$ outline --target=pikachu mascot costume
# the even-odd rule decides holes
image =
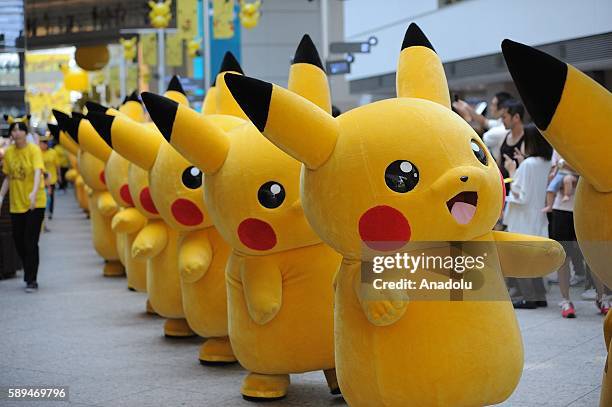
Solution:
[[[334,368],[332,304],[332,279],[341,259],[332,249],[321,243],[304,218],[299,197],[300,164],[267,141],[249,121],[229,132],[216,125],[213,117],[203,116],[166,98],[144,93],[143,100],[152,118],[162,133],[179,152],[204,172],[205,201],[216,228],[233,249],[226,270],[228,297],[229,333],[232,347],[238,360],[250,373],[244,380],[241,391],[245,399],[273,399],[285,396],[289,385],[289,374],[323,369],[332,392],[338,391]],[[331,106],[327,79],[311,39],[306,36],[298,48],[290,74],[292,87],[318,103],[317,108],[329,113]],[[217,87],[220,96],[224,92],[225,80],[230,74],[217,77]],[[217,111],[226,111],[218,104]]]
[[[496,164],[474,130],[450,109],[449,91],[440,59],[420,29],[412,23],[405,35],[397,71],[397,98],[380,101],[348,111],[335,119],[312,103],[277,86],[243,76],[228,75],[226,81],[236,100],[267,138],[303,163],[301,196],[306,216],[317,234],[345,257],[335,280],[335,344],[338,381],[345,400],[351,406],[479,406],[499,403],[509,397],[519,381],[523,364],[523,351],[518,324],[503,278],[544,276],[559,267],[565,258],[562,247],[550,239],[492,231],[502,207],[504,194],[501,177]],[[452,248],[480,242],[488,254],[483,268],[466,271],[466,277],[479,289],[466,290],[452,286],[435,293],[426,289],[420,301],[410,301],[403,289],[378,290],[361,274],[373,259],[368,249],[389,254],[410,241],[423,256],[450,252]],[[414,276],[445,284],[458,278],[453,270],[439,270],[440,276],[428,267],[416,270]]]
[[[112,219],[111,227],[116,236],[118,251],[126,270],[128,288],[133,291],[146,292],[146,260],[134,258],[131,254],[132,244],[138,232],[145,226],[147,219],[135,208],[134,199],[129,190],[128,179],[129,162],[113,150],[100,138],[99,134],[93,135],[91,150],[82,142],[85,149],[106,163],[105,168],[106,180],[110,194],[120,207]],[[137,122],[144,122],[144,107],[133,93],[117,111],[92,102],[87,102],[88,114],[87,119],[92,112],[102,112],[110,114],[124,114]]]
[[[612,288],[612,270],[610,266],[612,259],[612,163],[610,156],[612,149],[612,136],[609,131],[612,126],[612,93],[575,68],[549,55],[528,46],[505,39],[502,44],[502,50],[510,72],[527,109],[539,130],[567,162],[581,174],[575,194],[574,221],[577,238],[585,258],[591,269],[605,285]],[[605,338],[608,354],[604,372],[600,404],[603,407],[612,405],[612,361],[610,356],[612,331],[612,313],[608,312],[604,326]]]
[[[152,123],[141,124],[124,115],[118,116],[117,122],[127,125],[111,127],[109,122],[96,123],[96,118],[105,116],[93,113],[88,116],[97,126],[100,134],[107,144],[119,154],[134,164],[130,169],[128,182],[133,196],[137,196],[143,208],[151,215],[146,226],[140,230],[132,245],[132,256],[147,260],[147,290],[151,306],[156,313],[165,318],[164,332],[167,337],[186,337],[195,335],[185,318],[178,268],[178,248],[179,232],[164,221],[160,215],[158,204],[153,198],[153,184],[159,185],[167,191],[178,186],[170,183],[170,168],[154,168],[160,147],[165,141]],[[177,76],[171,80],[165,95],[184,104],[188,103]],[[140,191],[132,191],[131,185],[140,186]],[[181,209],[182,200],[178,205],[182,215],[186,206]],[[153,170],[159,171],[154,175]],[[181,182],[180,176],[176,181]],[[187,177],[192,173],[188,171]]]
[[[69,153],[69,157],[71,168],[66,174],[67,181],[73,182],[75,194],[75,197],[79,206],[84,212],[88,214],[89,210],[87,194],[85,190],[84,182],[78,168],[78,157],[80,153],[80,149],[77,143],[63,130],[57,125],[48,124],[49,128],[57,132],[57,138],[59,142]],[[57,111],[53,114],[64,114]]]
[[[85,183],[92,191],[88,195],[93,244],[96,251],[105,261],[103,272],[106,277],[121,276],[125,274],[124,268],[120,261],[115,236],[111,229],[111,221],[113,216],[117,211],[117,205],[107,189],[104,168],[104,162],[80,148],[78,158],[79,169]],[[61,129],[67,132],[78,145],[82,144],[79,138],[82,133],[88,135],[95,131],[87,120],[83,121],[83,116],[74,112],[72,118],[61,112],[53,110],[53,112]]]
[[[152,166],[149,170],[151,196],[163,220],[171,228],[179,232],[178,253],[177,265],[180,277],[183,307],[188,325],[199,335],[208,339],[201,347],[199,357],[200,363],[227,363],[236,361],[228,338],[227,317],[227,296],[225,286],[225,267],[230,249],[213,226],[203,200],[202,173],[182,156],[155,130],[143,131],[142,127],[131,121],[104,115],[92,115],[91,119],[95,126],[102,131],[111,131],[108,135],[112,140],[119,138],[122,134],[134,134],[133,141],[136,145],[148,144],[157,146]],[[218,116],[214,119],[225,131],[244,123],[243,119],[229,116]]]

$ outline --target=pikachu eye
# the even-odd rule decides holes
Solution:
[[[398,160],[393,162],[386,168],[385,175],[385,181],[387,186],[392,190],[399,193],[405,193],[410,191],[415,188],[419,181],[419,173],[417,167],[409,161],[405,160]]]
[[[196,189],[202,186],[202,173],[197,167],[191,166],[183,170],[182,178],[182,182],[187,188],[192,189]]]
[[[475,156],[478,160],[480,162],[484,165],[486,166],[488,165],[488,161],[486,153],[479,143],[478,144],[475,140],[471,140],[471,147],[473,152]]]
[[[259,188],[258,193],[258,199],[261,205],[267,208],[271,209],[279,207],[283,202],[285,198],[285,192],[284,187],[279,182],[269,181],[264,184]]]

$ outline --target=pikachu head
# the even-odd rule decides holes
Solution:
[[[90,152],[106,163],[105,168],[105,177],[108,189],[115,201],[122,207],[135,207],[134,199],[130,191],[128,179],[129,161],[110,148],[94,128],[93,132],[87,132],[88,138],[94,138],[95,144],[98,148],[93,148]],[[86,102],[88,113],[88,119],[91,112],[102,112],[106,114],[113,115],[124,114],[132,119],[141,121],[144,120],[144,110],[140,102],[136,93],[133,93],[118,110],[108,108],[102,105],[91,102]],[[86,149],[92,143],[89,142],[82,146]]]
[[[249,121],[228,131],[219,125],[215,116],[201,115],[166,98],[144,93],[142,97],[152,118],[166,139],[191,162],[205,173],[205,199],[215,225],[224,238],[235,250],[256,255],[261,255],[293,249],[321,242],[307,223],[299,197],[300,163],[273,145]],[[323,108],[329,107],[329,89],[326,76],[310,38],[306,37],[300,45],[290,75],[303,74],[317,79],[308,82],[308,89],[318,102],[324,99]],[[304,84],[308,81],[293,79],[289,83]],[[224,86],[225,82],[218,81],[217,86]]]
[[[64,113],[53,109],[53,113],[57,121],[61,131],[60,136],[60,142],[69,149],[73,149],[73,144],[78,146],[77,154],[79,171],[85,183],[94,191],[104,191],[107,189],[104,168],[106,162],[95,155],[86,151],[82,144],[83,142],[91,144],[90,151],[94,149],[94,145],[98,147],[92,134],[96,132],[86,120],[83,120],[83,115],[73,112],[71,117]],[[104,152],[99,152],[100,155],[106,155],[110,152],[104,149]],[[82,126],[81,121],[85,121]]]
[[[124,115],[112,115],[96,113],[91,115],[91,120],[96,128],[113,149],[139,167],[148,175],[149,188],[138,193],[142,206],[150,213],[154,207],[164,221],[179,231],[188,231],[203,228],[212,225],[203,201],[202,172],[182,156],[168,143],[152,123],[142,124],[132,120]],[[180,103],[187,103],[178,79],[173,79],[165,96]],[[141,194],[148,194],[151,205],[147,205],[147,197]]]
[[[504,197],[502,180],[496,164],[473,129],[450,109],[449,91],[441,62],[430,43],[418,27],[413,24],[408,28],[402,47],[397,74],[397,98],[380,101],[354,109],[334,118],[321,108],[304,98],[275,85],[243,76],[226,75],[226,82],[234,97],[257,128],[273,143],[303,164],[301,197],[306,215],[312,226],[322,239],[348,258],[362,258],[364,245],[372,249],[395,250],[410,241],[454,241],[467,240],[483,235],[492,229],[501,210]]]

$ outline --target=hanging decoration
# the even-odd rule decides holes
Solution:
[[[198,13],[198,4],[197,0],[177,0],[176,12],[177,14],[177,27],[179,35],[184,39],[188,40],[198,35],[198,23],[197,19]]]
[[[151,10],[149,13],[150,23],[154,28],[161,29],[167,28],[172,18],[171,8],[172,0],[166,0],[163,2],[157,2],[150,0],[148,4]]]
[[[235,33],[234,20],[234,14],[235,4],[234,0],[213,0],[213,38],[218,39],[226,39],[233,38]]]
[[[190,58],[194,58],[201,55],[200,51],[201,45],[201,39],[199,38],[193,38],[192,40],[188,41],[187,45],[187,49],[188,55]]]
[[[137,48],[138,46],[137,41],[137,37],[133,37],[128,39],[121,38],[119,41],[123,48],[123,54],[126,61],[132,62],[135,58],[137,54]]]
[[[72,70],[65,64],[60,64],[60,70],[64,76],[63,84],[66,89],[71,91],[86,92],[89,88],[89,83],[88,76],[86,72],[81,70]]]
[[[262,2],[261,0],[257,0],[254,2],[249,3],[244,0],[240,0],[240,11],[239,15],[240,21],[242,26],[248,29],[252,29],[258,25],[261,14],[260,7],[261,9]]]
[[[77,46],[75,53],[75,61],[80,68],[86,71],[96,71],[105,67],[110,59],[110,54],[106,45],[96,45],[94,46]]]
[[[142,54],[144,63],[150,66],[154,66],[157,65],[157,39],[156,34],[142,34],[141,37]]]
[[[165,62],[167,66],[174,67],[179,67],[183,65],[183,39],[178,33],[166,35],[165,54]]]

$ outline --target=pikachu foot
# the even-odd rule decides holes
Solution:
[[[157,314],[153,308],[149,300],[147,298],[146,305],[146,313],[150,315],[157,315]]]
[[[120,277],[125,275],[125,271],[124,267],[120,262],[115,260],[110,260],[112,261],[106,261],[104,265],[103,274],[106,277]]]
[[[167,319],[164,325],[164,333],[166,337],[177,338],[181,338],[192,337],[196,335],[191,329],[185,319],[181,318],[182,319]]]
[[[241,390],[244,399],[250,401],[268,401],[280,399],[286,396],[290,380],[289,375],[285,374],[275,375],[267,375],[255,373],[249,373],[249,375],[244,379]]]
[[[237,361],[236,357],[235,357],[228,337],[223,337],[221,338],[211,338],[206,340],[200,349],[199,356],[200,363],[204,365],[215,365],[233,363]]]
[[[341,394],[341,393],[337,380],[335,367],[331,369],[328,369],[323,371],[329,388],[332,395],[337,395]]]

